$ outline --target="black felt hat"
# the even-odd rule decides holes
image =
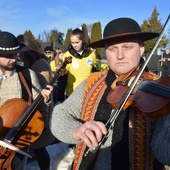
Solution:
[[[0,31],[0,54],[7,54],[18,53],[23,52],[27,50],[29,49],[24,45],[19,43],[18,43],[17,39],[12,33],[4,31]]]
[[[95,48],[105,47],[106,44],[112,43],[116,43],[120,41],[126,40],[137,39],[144,41],[146,41],[155,38],[159,36],[159,33],[147,32],[142,32],[140,27],[138,23],[134,20],[130,18],[119,18],[109,22],[106,26],[103,33],[103,39],[100,40],[95,42],[93,42],[88,46]]]
[[[49,51],[54,51],[54,50],[51,46],[47,46],[44,48],[44,52]]]

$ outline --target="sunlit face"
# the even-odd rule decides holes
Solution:
[[[82,51],[83,49],[83,41],[79,39],[78,35],[71,35],[70,39],[72,47],[78,52]]]
[[[166,54],[170,54],[170,50],[168,49],[166,49],[165,52]]]
[[[50,51],[46,51],[44,54],[47,56],[45,57],[52,58],[54,57],[54,52],[49,50]]]
[[[63,57],[63,53],[60,53],[58,56],[61,61]]]
[[[111,45],[106,45],[106,55],[108,62],[110,68],[118,75],[120,75],[125,74],[129,72],[133,69],[138,67],[140,61],[140,57],[143,55],[144,51],[144,47],[139,45],[140,44],[136,41],[129,41],[127,42],[123,42]]]
[[[0,67],[1,69],[10,71],[13,70],[16,64],[17,56],[16,52],[15,54],[0,54]]]

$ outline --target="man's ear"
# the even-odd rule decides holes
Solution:
[[[145,48],[146,47],[142,46],[140,48],[140,52],[141,56],[144,54]]]

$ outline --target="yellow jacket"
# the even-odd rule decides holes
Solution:
[[[88,56],[81,59],[77,58],[74,56],[68,51],[63,55],[63,59],[65,59],[65,57],[67,57],[71,56],[72,58],[72,63],[67,65],[66,68],[66,73],[68,74],[66,88],[66,96],[69,96],[81,82],[89,76],[92,72],[92,68],[93,68],[92,64],[96,63],[96,56],[94,52],[91,52]]]

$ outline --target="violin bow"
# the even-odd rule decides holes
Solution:
[[[29,154],[19,149],[19,148],[12,144],[6,141],[4,141],[0,140],[0,146],[6,149],[7,148],[21,154],[27,157],[31,158],[33,157]]]

